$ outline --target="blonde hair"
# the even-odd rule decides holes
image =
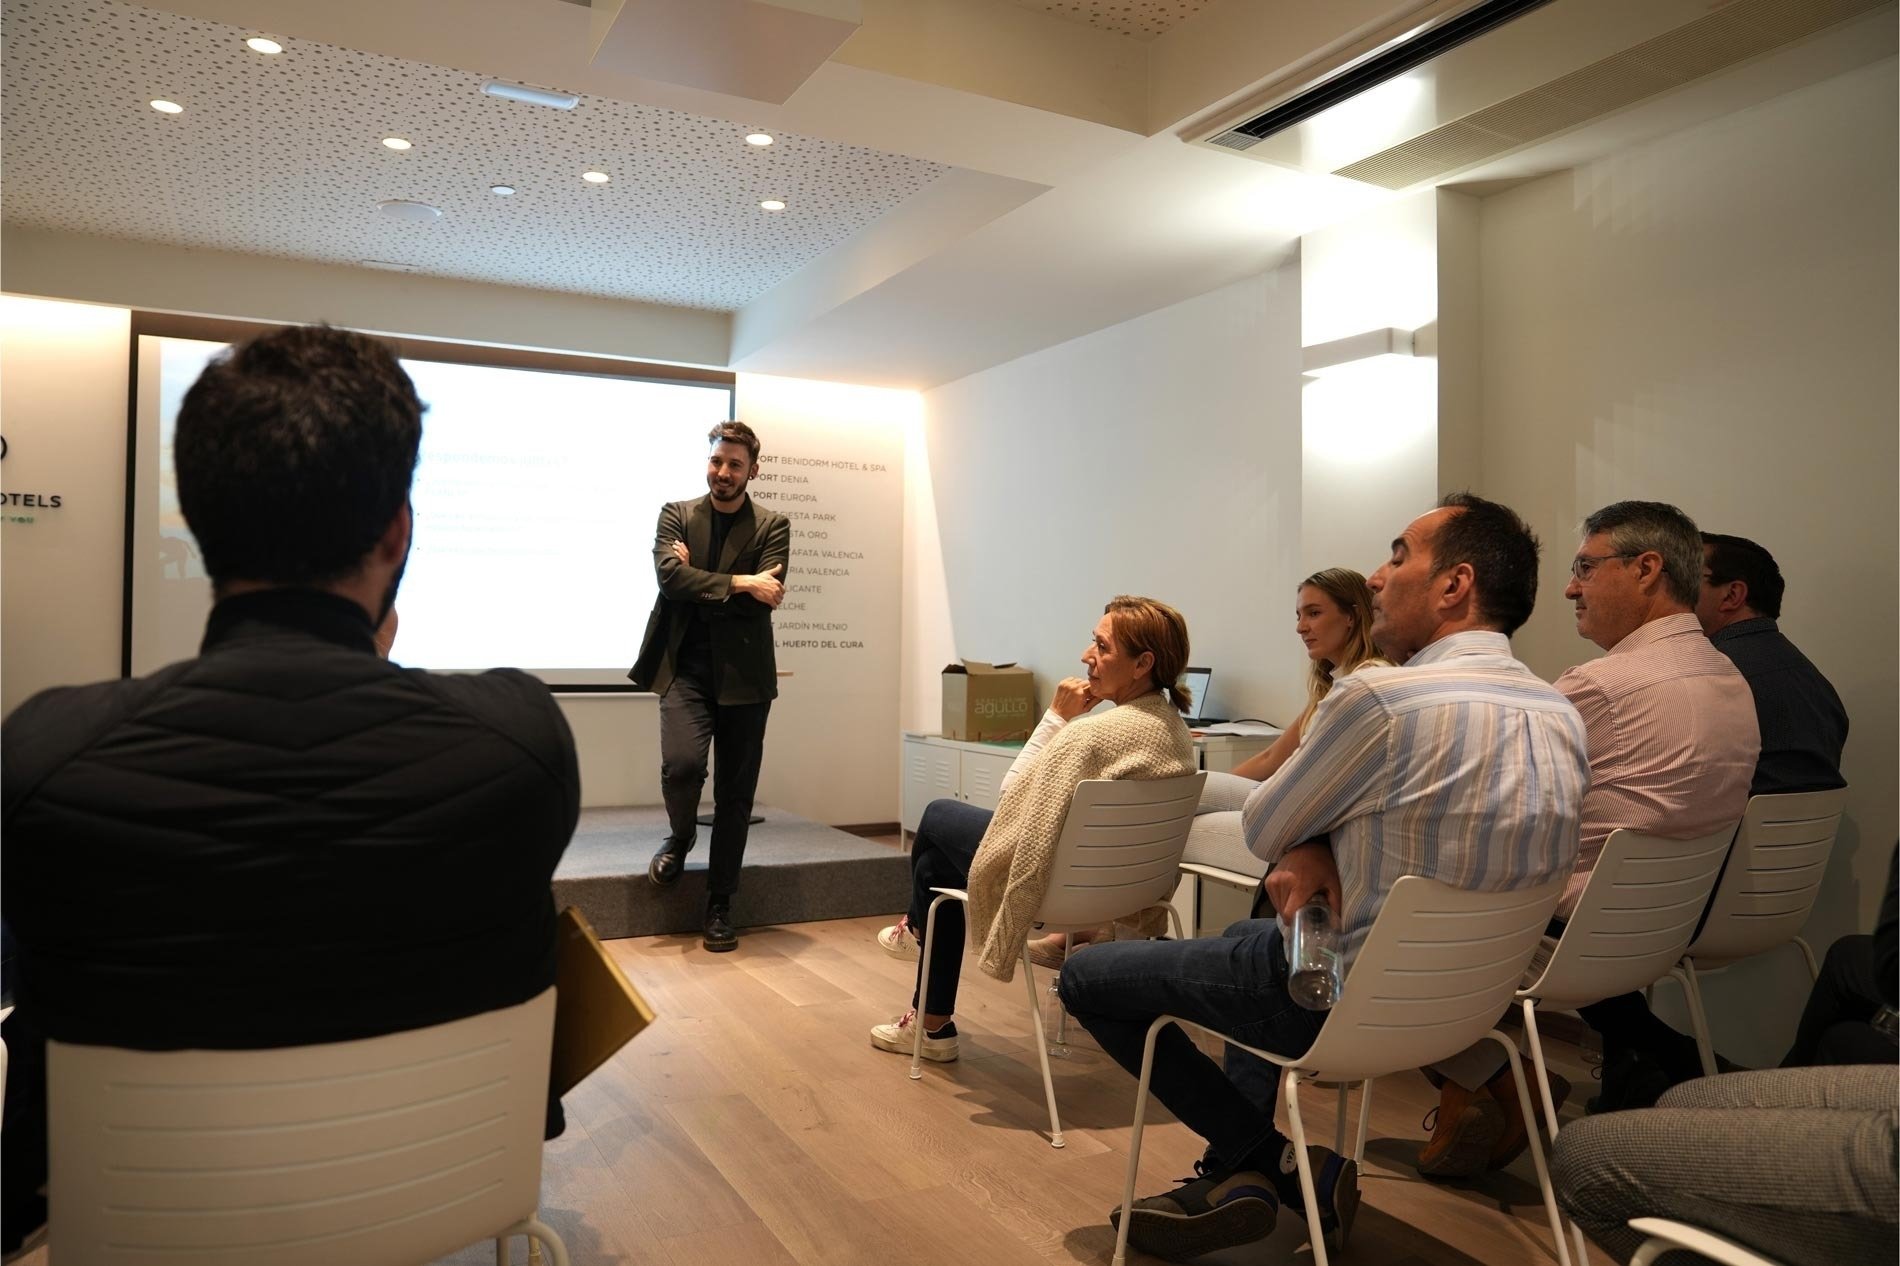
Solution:
[[[1174,706],[1185,715],[1192,707],[1191,692],[1180,678],[1188,660],[1190,643],[1185,619],[1175,608],[1153,599],[1130,595],[1117,595],[1104,607],[1105,613],[1111,616],[1114,632],[1123,649],[1132,657],[1148,652],[1155,657],[1150,676],[1157,688],[1165,687]]]
[[[1371,594],[1365,579],[1360,573],[1348,568],[1329,568],[1315,573],[1301,582],[1300,588],[1311,586],[1322,592],[1350,617],[1352,624],[1338,664],[1325,657],[1311,661],[1307,689],[1307,704],[1299,723],[1303,729],[1338,677],[1348,675],[1369,660],[1379,659],[1379,653],[1371,637]]]

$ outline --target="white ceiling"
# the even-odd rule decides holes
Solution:
[[[1413,19],[1438,0],[865,0],[865,26],[782,103],[770,104],[642,77],[589,57],[589,9],[563,0],[153,0],[5,0],[5,224],[65,231],[65,259],[98,234],[336,263],[389,259],[445,276],[729,312],[727,364],[740,370],[888,386],[930,387],[1253,276],[1286,256],[1300,235],[1393,196],[1366,184],[1296,171],[1182,142],[1256,97],[1277,92],[1322,50]],[[1517,178],[1607,153],[1659,120],[1686,127],[1685,92],[1590,127],[1588,148],[1562,139],[1465,178]],[[573,115],[481,97],[487,76],[559,87],[584,97]],[[1696,109],[1730,110],[1796,85],[1754,66]],[[382,221],[373,203],[395,196],[437,202],[445,217],[421,227]],[[288,52],[272,60],[244,50],[240,37],[259,31],[283,40]],[[166,93],[188,109],[165,119],[143,104]],[[764,152],[742,145],[743,134],[762,127],[780,140]],[[1783,55],[1812,61],[1803,75],[1829,74],[1813,47]],[[791,209],[770,217],[756,207],[760,197],[783,196]],[[590,165],[614,174],[602,189],[578,181]],[[417,142],[405,155],[377,144],[393,132]],[[485,192],[499,180],[522,190],[507,200]]]
[[[1194,16],[1214,0],[1013,0],[1017,5],[1140,39],[1151,39]]]
[[[390,260],[435,275],[703,309],[737,310],[926,187],[950,168],[923,159],[784,132],[763,149],[745,144],[746,124],[590,95],[571,113],[482,95],[485,75],[285,37],[283,54],[263,57],[243,45],[249,29],[107,0],[7,0],[4,9],[4,215],[6,224],[336,263]],[[443,209],[433,223],[403,223],[377,212],[380,199],[418,199]],[[148,108],[152,97],[177,101],[185,113],[167,116]],[[379,143],[390,134],[410,139],[415,148],[398,154]],[[591,167],[612,175],[604,186],[580,180]],[[783,213],[760,210],[767,197],[785,201]],[[512,198],[489,193],[497,182],[517,188]]]

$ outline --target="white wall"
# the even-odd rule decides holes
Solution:
[[[1034,669],[1045,705],[1057,679],[1080,671],[1078,659],[1107,599],[1120,592],[1143,593],[1175,604],[1189,620],[1194,662],[1215,668],[1212,708],[1223,714],[1290,720],[1302,698],[1304,657],[1291,629],[1299,553],[1300,494],[1299,307],[1297,266],[1285,267],[940,387],[924,395],[931,487],[912,482],[913,507],[934,502],[947,603],[919,577],[909,603],[920,622],[946,610],[954,615],[953,637],[913,625],[906,640],[930,645],[931,656],[1022,662]],[[939,662],[925,663],[919,651],[906,672],[906,723],[936,729]],[[915,552],[928,553],[928,526],[912,529]]]
[[[130,324],[126,309],[0,296],[0,430],[8,443],[0,483],[6,493],[61,495],[57,510],[6,506],[0,514],[32,522],[0,522],[0,716],[41,689],[118,676],[121,652],[123,550]]]
[[[1578,637],[1559,588],[1581,517],[1607,502],[1632,497],[1673,501],[1708,529],[1750,536],[1773,550],[1790,584],[1781,627],[1834,681],[1853,723],[1845,759],[1851,809],[1808,936],[1818,947],[1871,925],[1896,835],[1896,534],[1896,344],[1896,64],[1890,60],[1589,166],[1539,180],[1483,201],[1481,215],[1484,437],[1483,490],[1529,514],[1546,542],[1539,612],[1515,641],[1523,658],[1545,676],[1597,653]],[[1807,987],[1792,953],[1738,967],[1708,986],[1717,1045],[1743,1060],[1779,1058]]]
[[[1343,365],[1303,381],[1302,404],[1300,575],[1343,565],[1368,576],[1388,555],[1390,542],[1412,518],[1428,510],[1437,498],[1437,361],[1424,347],[1413,357],[1381,357]],[[1428,191],[1382,205],[1301,239],[1301,341],[1308,347],[1387,328],[1416,332],[1434,328],[1438,309],[1437,194]]]

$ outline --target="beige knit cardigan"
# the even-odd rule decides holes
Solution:
[[[1065,725],[1007,788],[973,860],[968,883],[970,925],[982,972],[1003,981],[1010,981],[1048,887],[1055,850],[1074,791],[1080,782],[1092,779],[1157,780],[1191,774],[1196,766],[1192,739],[1179,713],[1157,690],[1099,715],[1081,717]]]

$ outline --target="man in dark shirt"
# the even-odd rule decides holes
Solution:
[[[1785,582],[1774,559],[1764,547],[1739,536],[1703,533],[1705,567],[1695,615],[1714,645],[1733,661],[1753,691],[1761,739],[1761,750],[1751,787],[1751,795],[1827,790],[1845,785],[1839,766],[1848,728],[1848,717],[1836,691],[1816,667],[1777,629]]]
[[[652,553],[659,590],[630,680],[660,696],[662,791],[669,818],[669,835],[649,863],[649,880],[663,889],[679,881],[696,840],[699,807],[710,753],[714,753],[714,807],[702,945],[710,952],[729,952],[738,945],[730,907],[738,888],[771,703],[778,691],[771,615],[782,600],[791,533],[788,518],[756,503],[746,487],[758,474],[759,438],[745,422],[720,423],[708,434],[707,496],[662,506]]]
[[[22,1120],[15,1109],[44,1110],[40,1040],[152,1050],[265,1048],[346,1041],[440,1023],[527,1001],[553,984],[557,926],[548,883],[578,818],[579,777],[572,737],[546,686],[518,671],[441,675],[396,666],[377,654],[373,634],[391,610],[411,541],[410,485],[420,447],[422,405],[389,347],[358,334],[321,327],[277,329],[215,358],[182,402],[173,450],[179,500],[217,596],[199,656],[143,677],[47,691],[21,704],[0,729],[5,925],[17,940],[17,1010],[5,1027],[13,1062],[4,1130],[5,1241],[11,1247],[45,1212],[37,1193],[46,1173],[43,1121]]]

